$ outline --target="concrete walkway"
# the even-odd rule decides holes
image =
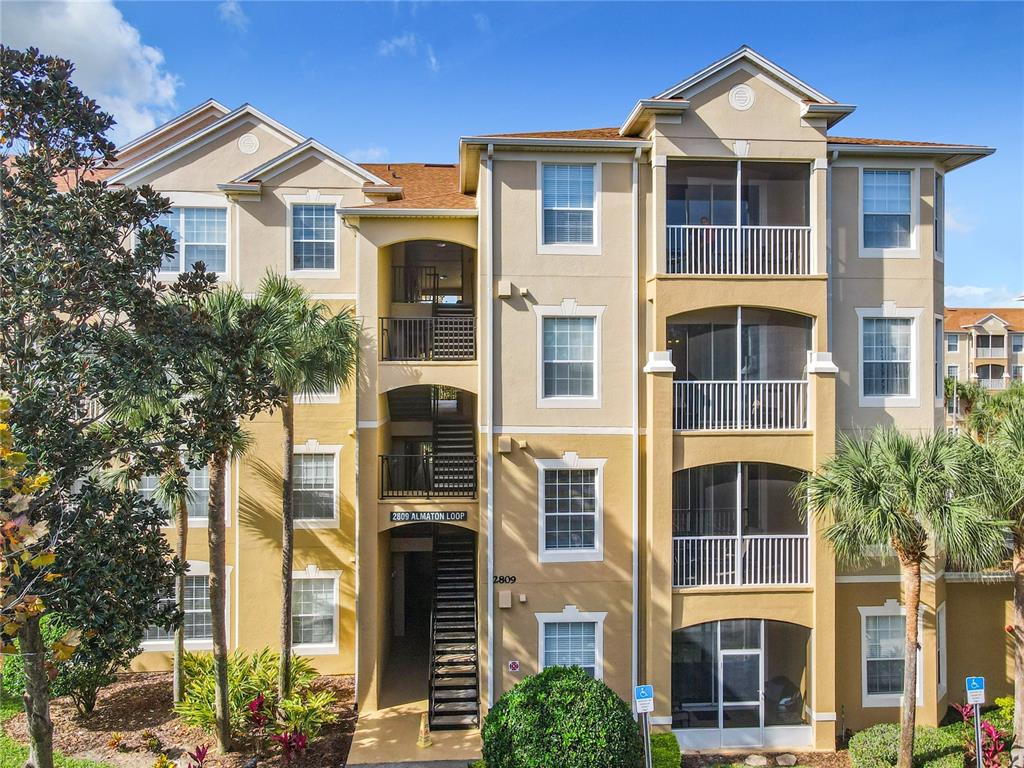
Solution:
[[[357,723],[347,763],[349,767],[374,768],[463,768],[481,756],[481,742],[479,730],[444,730],[431,732],[432,747],[418,748],[417,742],[421,717],[427,710],[427,701],[424,699],[390,707],[360,716]]]

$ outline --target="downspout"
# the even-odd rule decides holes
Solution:
[[[494,637],[494,534],[494,417],[495,411],[493,399],[494,367],[494,341],[493,269],[494,264],[493,251],[496,238],[493,229],[493,197],[494,193],[493,166],[494,144],[487,144],[487,164],[488,186],[485,209],[485,219],[487,223],[487,281],[485,285],[485,293],[488,316],[486,341],[487,369],[486,391],[487,401],[487,439],[488,443],[486,472],[487,482],[486,528],[487,532],[487,576],[486,580],[488,627],[488,694],[487,705],[489,709],[494,703],[494,678],[495,674]]]
[[[638,350],[639,316],[639,229],[638,225],[639,205],[638,168],[641,152],[639,146],[634,152],[632,167],[632,196],[631,279],[632,301],[631,323],[632,341],[631,379],[632,395],[632,564],[632,632],[631,677],[633,687],[638,686],[639,663],[639,471],[639,409],[638,393],[639,389]]]
[[[827,351],[831,353],[833,349],[833,296],[834,286],[832,236],[832,216],[833,198],[832,187],[833,165],[839,157],[839,151],[834,149],[826,169],[826,231],[825,235],[826,241],[827,315]]]

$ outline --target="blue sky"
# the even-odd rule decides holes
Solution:
[[[833,134],[985,144],[999,148],[995,155],[954,173],[948,178],[947,300],[950,305],[1011,304],[1024,285],[1024,3],[559,3],[381,2],[377,3],[279,2],[98,2],[77,6],[64,0],[51,5],[3,3],[3,41],[24,46],[26,38],[46,50],[79,59],[82,79],[132,134],[212,96],[231,107],[248,101],[305,135],[362,161],[455,161],[460,134],[618,125],[637,98],[649,96],[746,43],[833,98],[859,105],[856,112],[833,129]]]

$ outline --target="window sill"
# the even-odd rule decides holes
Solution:
[[[537,408],[572,408],[597,409],[601,408],[601,401],[599,397],[542,397],[537,400]]]
[[[332,519],[324,519],[294,520],[294,526],[296,530],[336,529],[340,526],[337,518]]]
[[[865,408],[917,408],[920,404],[918,398],[910,395],[890,396],[871,396],[861,395],[859,399],[859,406]]]
[[[894,695],[889,694],[881,695],[862,695],[862,708],[899,708],[902,703],[902,694]],[[923,696],[919,695],[917,698],[917,706],[924,706]]]
[[[599,244],[590,244],[555,243],[551,244],[538,244],[538,255],[559,255],[582,256],[597,256],[601,255],[601,248]]]
[[[336,269],[290,269],[285,273],[288,277],[312,279],[340,279],[340,271]]]
[[[859,257],[865,259],[916,259],[920,257],[919,251],[915,248],[868,248],[862,247],[859,252]]]
[[[142,652],[174,652],[174,640],[166,641],[150,641],[141,643]],[[213,643],[212,639],[193,639],[185,641],[185,649],[189,651],[208,651],[213,649]]]
[[[297,655],[306,656],[316,656],[333,655],[339,652],[337,643],[328,643],[326,644],[320,644],[292,645],[292,652]]]
[[[604,562],[603,549],[581,549],[577,550],[543,550],[538,553],[538,559],[540,563],[563,563]]]
[[[327,394],[307,395],[302,394],[293,396],[293,403],[301,405],[330,404],[340,404],[340,393]]]

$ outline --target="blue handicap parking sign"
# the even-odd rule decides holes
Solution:
[[[649,700],[654,698],[653,685],[639,685],[635,687],[634,697],[636,701],[645,700]]]
[[[985,681],[984,677],[978,676],[966,677],[966,691],[984,691],[985,687]]]

